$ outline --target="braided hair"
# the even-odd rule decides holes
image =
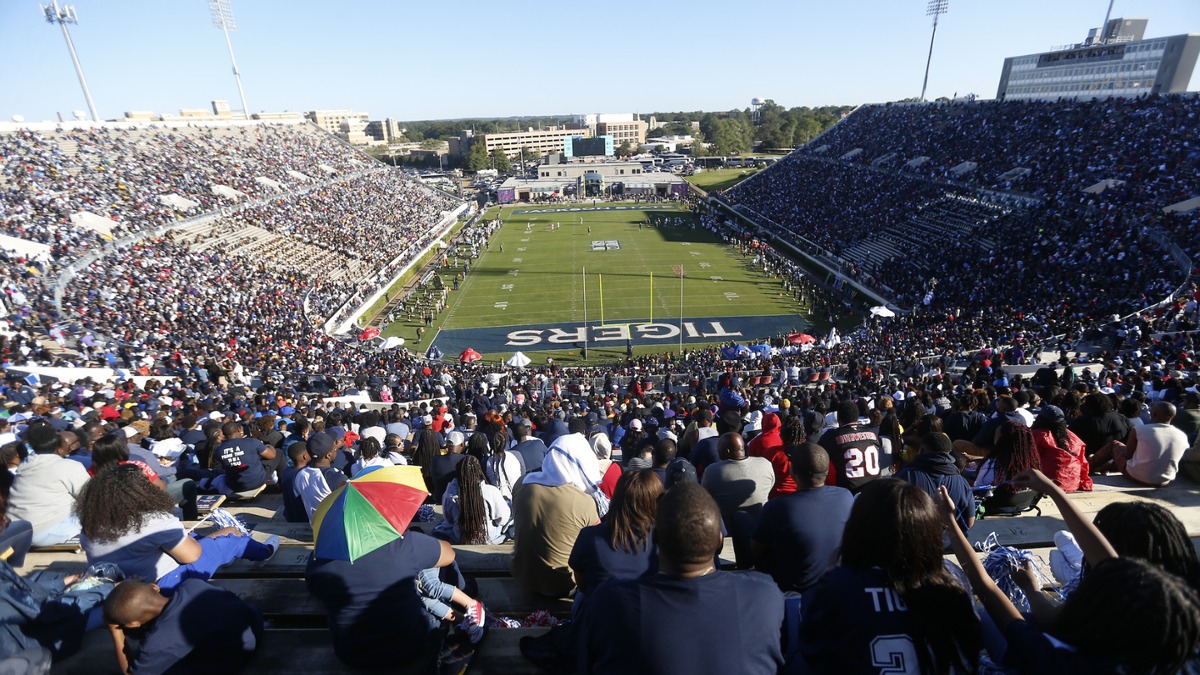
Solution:
[[[477,458],[472,455],[465,455],[457,467],[459,513],[458,524],[461,544],[487,544],[486,522],[488,518],[486,507],[482,494],[482,484],[485,480],[481,466]]]
[[[1184,580],[1151,563],[1133,558],[1109,558],[1090,569],[1064,603],[1058,618],[1050,632],[1085,655],[1107,658],[1121,663],[1124,672],[1151,673],[1176,673],[1194,653],[1200,640],[1200,599]]]
[[[1200,561],[1185,528],[1178,518],[1162,505],[1152,502],[1135,501],[1114,503],[1105,507],[1095,516],[1094,523],[1120,556],[1144,559],[1181,578],[1195,589],[1200,590]]]
[[[379,441],[374,438],[368,437],[362,439],[359,443],[358,448],[361,460],[365,462],[375,458],[381,453],[381,447]]]
[[[1011,419],[999,427],[995,444],[990,456],[994,461],[995,482],[998,483],[1009,480],[1024,471],[1031,468],[1040,470],[1040,456],[1036,450],[1031,430],[1020,422]]]

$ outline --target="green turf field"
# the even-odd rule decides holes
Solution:
[[[708,170],[686,177],[687,181],[699,187],[706,192],[727,189],[754,175],[759,169],[729,168],[731,169],[722,169]]]
[[[505,222],[462,280],[460,290],[450,292],[447,306],[421,341],[413,341],[415,324],[397,320],[383,334],[404,336],[412,349],[424,349],[439,339],[454,345],[448,335],[457,335],[460,343],[464,330],[491,327],[533,327],[571,323],[582,324],[679,323],[681,280],[676,274],[677,267],[684,269],[682,307],[684,320],[719,317],[778,316],[798,329],[809,325],[794,301],[781,293],[780,280],[767,278],[731,247],[697,225],[693,230],[694,216],[674,206],[566,212],[518,204],[488,214]],[[486,346],[482,337],[477,348],[487,356],[515,350]],[[636,352],[662,351],[675,345],[667,344],[657,350],[639,345]],[[594,250],[599,242],[616,242],[612,249]],[[455,276],[443,268],[442,277],[450,286]],[[533,347],[525,351],[537,355],[551,350]]]

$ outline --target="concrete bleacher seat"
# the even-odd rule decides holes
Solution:
[[[254,503],[227,505],[227,509],[246,520],[260,539],[272,533],[280,537],[282,546],[274,558],[265,562],[238,561],[220,570],[212,581],[258,607],[271,625],[248,672],[347,672],[333,654],[323,606],[308,594],[303,575],[312,547],[312,528],[306,524],[270,521],[281,501],[278,495],[266,494]],[[522,619],[537,610],[547,610],[557,617],[570,616],[570,598],[551,598],[525,591],[509,574],[512,544],[489,546],[454,546],[457,560],[463,571],[476,579],[479,597],[494,615]],[[1069,495],[1069,499],[1089,518],[1110,503],[1148,499],[1167,506],[1179,517],[1195,545],[1200,549],[1200,488],[1181,481],[1166,488],[1141,488],[1116,475],[1095,477],[1095,491]],[[980,542],[994,532],[1000,544],[1031,550],[1038,561],[1048,561],[1055,532],[1066,529],[1056,506],[1049,499],[1042,499],[1043,515],[980,520],[967,533],[971,542]],[[538,673],[538,668],[519,654],[520,637],[543,634],[546,628],[532,629],[491,629],[479,647],[468,673]],[[83,653],[55,664],[54,673],[84,674],[116,672],[108,635],[100,629],[88,635]],[[77,573],[87,566],[84,554],[71,551],[47,552],[30,552],[21,573],[45,568]],[[732,568],[734,547],[728,538],[721,554],[723,568]],[[416,525],[427,530],[433,523],[421,523]]]

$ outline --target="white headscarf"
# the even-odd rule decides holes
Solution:
[[[535,484],[550,487],[556,487],[569,484],[573,485],[595,499],[601,517],[607,510],[607,497],[598,489],[601,476],[595,451],[583,434],[575,433],[562,435],[555,439],[548,449],[543,461],[541,469],[527,474],[522,482],[526,485]]]

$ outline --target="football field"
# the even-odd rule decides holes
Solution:
[[[784,294],[780,280],[768,278],[745,257],[703,228],[691,214],[672,204],[536,207],[525,205],[502,208],[497,215],[505,222],[462,279],[459,289],[450,293],[447,305],[423,340],[409,346],[423,351],[433,343],[449,358],[470,346],[490,359],[506,358],[516,351],[575,362],[586,338],[591,358],[621,358],[631,346],[637,351],[675,351],[681,343],[687,347],[731,341],[745,342],[784,331],[803,330],[808,326],[794,300]],[[398,327],[400,336],[412,337],[411,329]]]

